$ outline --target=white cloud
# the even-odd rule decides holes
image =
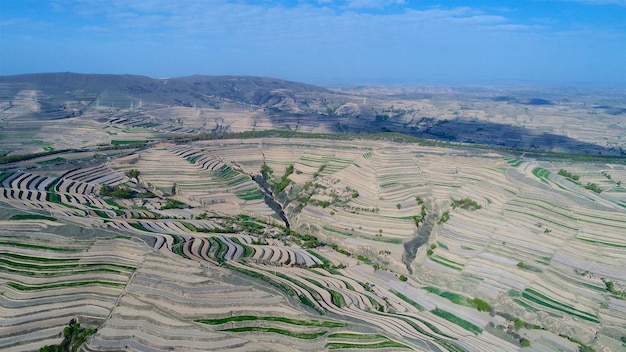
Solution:
[[[576,2],[583,3],[591,5],[615,5],[626,6],[626,0],[561,0],[559,1]]]
[[[347,3],[347,7],[350,8],[360,9],[367,8],[383,8],[392,5],[404,5],[406,0],[348,0]]]

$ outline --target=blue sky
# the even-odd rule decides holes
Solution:
[[[268,76],[317,84],[478,85],[626,86],[626,0],[441,1],[415,0],[300,0],[288,1],[150,0],[1,0],[0,5],[0,75],[40,72],[123,73],[146,75],[157,78],[197,74],[220,75],[226,74]]]

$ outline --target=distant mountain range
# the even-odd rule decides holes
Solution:
[[[309,93],[331,93],[327,89],[310,85],[270,78],[234,76],[204,76],[200,75],[183,77],[155,79],[144,76],[130,75],[55,73],[42,73],[7,76],[0,76],[0,93],[4,96],[14,96],[21,90],[40,90],[49,99],[56,101],[61,101],[65,98],[100,97],[104,100],[124,100],[125,104],[131,99],[142,99],[144,103],[155,103],[169,105],[181,105],[188,106],[194,103],[200,106],[204,104],[210,105],[212,96],[253,105],[270,105],[280,100],[275,94],[282,91],[288,94]]]
[[[418,137],[455,142],[474,143],[540,151],[556,151],[600,155],[619,155],[625,152],[620,148],[610,148],[577,140],[563,134],[556,134],[519,125],[511,125],[477,118],[457,111],[453,114],[450,108],[435,108],[440,112],[438,116],[430,115],[433,109],[401,109],[393,106],[396,101],[407,100],[422,104],[436,98],[438,92],[397,93],[377,94],[377,90],[366,88],[340,91],[272,78],[235,76],[193,76],[157,79],[134,75],[59,73],[42,73],[7,76],[0,76],[0,120],[12,110],[11,118],[46,120],[69,118],[82,115],[93,106],[109,106],[120,111],[134,107],[154,108],[172,106],[194,107],[218,110],[227,102],[239,106],[235,112],[264,111],[264,118],[270,119],[272,128],[282,128],[291,124],[306,127],[301,130],[346,133],[397,132]],[[488,104],[515,104],[532,108],[558,107],[559,102],[549,97],[534,97],[522,94],[517,96],[498,91],[479,97]],[[457,96],[445,95],[445,99],[462,101],[462,90]],[[613,112],[622,110],[609,107]],[[28,109],[29,104],[37,107]]]

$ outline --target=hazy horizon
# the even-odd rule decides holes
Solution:
[[[389,0],[315,1],[278,1],[258,3],[247,1],[183,1],[174,3],[160,0],[135,3],[92,1],[9,1],[0,3],[0,75],[9,75],[46,72],[67,72],[109,74],[134,74],[157,78],[202,75],[236,75],[263,76],[320,85],[476,86],[565,86],[626,87],[626,0],[541,0],[518,2],[483,1],[479,6],[459,1],[450,2]]]

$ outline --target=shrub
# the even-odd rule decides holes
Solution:
[[[459,207],[463,209],[470,210],[476,210],[481,209],[481,206],[475,201],[469,198],[463,198],[465,199],[457,200],[453,200],[452,203],[452,207],[455,208]]]
[[[125,199],[132,198],[138,193],[132,190],[127,186],[110,186],[102,183],[100,190],[100,196],[108,196],[116,198],[123,198]]]
[[[594,183],[588,182],[586,186],[584,186],[584,188],[592,191],[596,193],[600,193],[603,192],[603,188],[602,190],[598,185]]]
[[[262,172],[266,173],[268,175],[272,175],[273,171],[264,161],[261,168],[262,170]]]
[[[485,301],[478,298],[470,299],[468,297],[467,301],[479,311],[486,311],[488,312],[493,310],[492,306]]]
[[[450,217],[449,212],[450,211],[446,211],[448,210],[444,211],[439,220],[440,223],[444,223],[448,221]]]
[[[160,210],[171,209],[184,209],[189,207],[188,205],[183,202],[170,198],[166,198],[166,204],[160,208],[162,209]]]

